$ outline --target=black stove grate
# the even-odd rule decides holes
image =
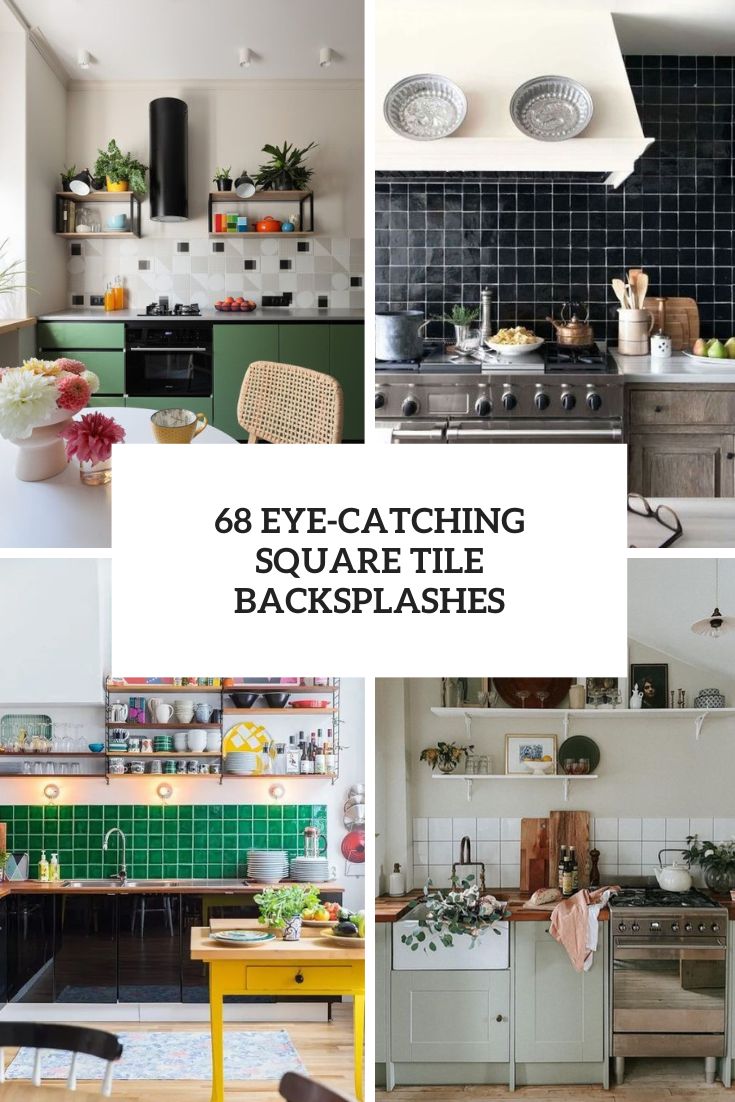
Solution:
[[[661,908],[704,909],[717,908],[719,904],[703,893],[695,889],[684,892],[674,892],[644,887],[638,888],[627,888],[611,897],[610,904],[614,909],[623,908]]]

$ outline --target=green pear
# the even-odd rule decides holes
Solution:
[[[714,343],[715,343],[717,339],[715,338],[710,338],[710,339],[706,341],[706,346],[708,350]]]
[[[707,344],[703,338],[698,338],[695,342],[692,348],[693,355],[703,357],[707,355]]]
[[[709,358],[728,358],[728,353],[724,345],[718,340],[716,340],[709,346],[707,354]]]
[[[728,357],[735,359],[735,337],[730,337],[725,344],[725,348],[727,352]]]

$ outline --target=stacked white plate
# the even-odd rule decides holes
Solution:
[[[257,757],[255,753],[247,751],[229,751],[225,758],[225,769],[227,773],[238,775],[247,775],[255,773],[256,769]]]
[[[305,883],[320,882],[326,882],[329,878],[329,865],[326,858],[317,858],[313,859],[302,856],[292,859],[290,865],[290,875],[292,880]]]
[[[288,875],[288,857],[286,851],[280,850],[249,850],[247,857],[247,872],[248,878],[262,883],[275,884]]]

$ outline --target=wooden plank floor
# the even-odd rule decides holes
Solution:
[[[350,1098],[354,1098],[352,1042],[352,1007],[334,1005],[332,1022],[292,1022],[260,1024],[254,1023],[225,1023],[225,1032],[286,1029],[307,1071],[308,1075]],[[112,1098],[118,1102],[200,1102],[210,1102],[211,1082],[176,1080],[114,1081]],[[226,1102],[283,1102],[273,1083],[240,1083],[227,1081]],[[119,1025],[105,1024],[103,1028],[112,1032],[155,1031],[200,1032],[207,1029],[206,1023],[125,1023]],[[77,1093],[84,1099],[91,1094],[99,1098],[99,1082],[84,1081],[79,1084]],[[43,1086],[64,1087],[62,1081],[46,1081]],[[6,1049],[6,1067],[16,1050]]]
[[[502,1100],[521,1102],[629,1102],[711,1102],[715,1100],[733,1099],[735,1092],[724,1088],[720,1081],[710,1088],[704,1083],[703,1060],[651,1060],[641,1061],[629,1060],[624,1084],[618,1087],[614,1082],[609,1092],[600,1087],[585,1085],[520,1087],[512,1094],[506,1087],[493,1085],[475,1086],[400,1087],[389,1093],[379,1090],[376,1094],[376,1102],[498,1102]]]

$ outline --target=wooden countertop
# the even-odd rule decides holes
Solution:
[[[365,951],[363,946],[350,947],[348,941],[335,945],[324,937],[319,928],[303,928],[300,940],[294,942],[286,941],[279,937],[272,941],[248,947],[240,946],[231,947],[210,941],[210,927],[193,927],[191,931],[191,959],[196,960],[214,961],[223,960],[241,960],[250,962],[275,964],[292,960],[297,960],[302,963],[330,961],[341,961],[352,962],[364,960]],[[263,931],[263,927],[254,919],[237,921],[236,927]]]
[[[101,885],[74,887],[72,878],[65,878],[58,882],[46,883],[34,880],[6,882],[0,883],[0,898],[12,893],[63,894],[180,894],[219,895],[228,894],[250,896],[271,887],[295,886],[295,882],[285,881],[277,885],[211,882],[178,882],[173,877],[169,884],[152,885],[138,882],[131,878],[133,884],[122,886]],[[326,893],[344,894],[345,888],[332,882],[313,884],[317,889]]]
[[[489,888],[488,893],[509,904],[507,915],[508,921],[548,921],[554,905],[536,909],[523,909],[523,905],[530,897],[530,893]],[[394,923],[405,917],[408,911],[423,894],[416,890],[399,897],[381,896],[375,899],[375,923]],[[609,911],[605,908],[600,912],[599,921],[609,921]]]
[[[35,324],[37,319],[33,317],[21,319],[0,319],[0,335],[14,332],[24,328],[29,327]]]

